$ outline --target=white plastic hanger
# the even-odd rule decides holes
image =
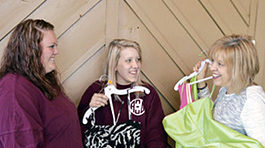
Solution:
[[[150,93],[150,90],[148,88],[141,86],[135,86],[132,88],[124,89],[120,90],[115,87],[109,79],[108,84],[108,86],[104,88],[104,92],[105,94],[109,99],[109,101],[112,113],[113,118],[113,122],[115,126],[116,122],[113,105],[111,97],[112,94],[120,95],[124,95],[129,94],[134,92],[138,92],[140,91],[145,93],[148,94]],[[88,120],[87,120],[89,117],[98,107],[90,107],[86,112],[83,117],[83,121],[82,119],[83,124],[87,124]]]
[[[199,74],[203,68],[206,62],[209,63],[209,67],[210,67],[212,62],[208,59],[205,60],[201,62],[201,66],[198,70],[198,72],[194,72],[189,75],[190,76],[185,76],[177,82],[175,86],[174,85],[174,90],[177,91],[178,91],[179,84],[180,85],[181,85],[187,80]],[[191,83],[190,84],[190,85],[201,82],[214,78],[211,76]]]

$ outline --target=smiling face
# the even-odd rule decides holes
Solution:
[[[42,49],[41,62],[44,68],[46,73],[48,73],[56,69],[55,58],[56,55],[59,54],[58,47],[57,49],[58,42],[55,34],[54,31],[50,30],[46,30],[48,31],[43,31],[43,39],[40,43],[41,49]]]
[[[125,85],[130,84],[137,81],[140,72],[141,64],[141,60],[139,54],[135,48],[130,47],[126,47],[122,49],[120,53],[120,58],[119,58],[117,66],[115,67],[117,82],[118,83],[122,85]]]
[[[227,88],[227,93],[233,93],[232,80],[232,70],[231,66],[224,62],[224,58],[223,60],[222,56],[217,56],[216,58],[212,60],[212,64],[210,68],[210,69],[213,73],[213,80],[215,85],[225,87]]]

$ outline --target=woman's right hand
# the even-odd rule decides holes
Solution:
[[[91,100],[89,104],[90,107],[99,107],[103,106],[103,107],[108,104],[107,101],[108,101],[108,97],[106,95],[98,93],[94,93],[94,95],[93,95]]]
[[[197,80],[200,80],[206,77],[207,72],[209,65],[209,64],[210,63],[206,62],[200,73],[197,75]],[[198,71],[201,66],[201,61],[199,61],[193,68],[194,71],[198,72]],[[203,88],[206,84],[204,81],[199,83],[198,84],[198,88]]]
[[[207,63],[206,61],[205,64],[203,68],[199,74],[197,76],[198,81],[199,80],[205,78],[206,76],[209,65],[208,61]],[[193,68],[194,71],[198,72],[198,71],[201,66],[201,62],[203,61],[199,61]]]

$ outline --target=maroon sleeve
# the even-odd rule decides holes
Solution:
[[[144,139],[145,147],[150,148],[166,148],[167,146],[167,135],[163,128],[162,121],[164,117],[164,114],[159,96],[156,91],[151,85],[148,86],[151,92],[151,93],[149,96],[151,101],[149,102],[150,104],[148,107],[146,123],[145,140]]]
[[[84,125],[82,122],[82,120],[84,115],[87,110],[88,108],[89,110],[89,104],[93,95],[95,94],[93,93],[99,93],[101,91],[102,87],[102,83],[101,83],[98,81],[96,81],[87,88],[82,97],[78,106],[78,114],[81,125],[81,131],[83,136],[84,132],[90,127],[90,125],[89,121],[87,125]]]
[[[57,97],[52,100],[48,100],[38,87],[24,77],[18,74],[8,74],[0,80],[0,122],[1,120],[0,129],[0,148],[4,147],[21,148],[35,148],[40,147],[44,148],[49,147],[63,147],[65,148],[70,147],[81,148],[82,146],[80,127],[77,115],[76,107],[72,101],[61,93]]]
[[[26,82],[22,83],[15,81],[10,79],[6,81],[2,80],[0,84],[1,85],[0,94],[0,111],[2,115],[0,117],[1,124],[0,129],[0,140],[4,148],[5,147],[24,147],[33,148],[37,147],[42,144],[44,139],[43,132],[43,127],[41,117],[39,113],[40,112],[38,108],[39,105],[37,97],[39,97],[36,93],[35,88],[31,87],[31,84]]]

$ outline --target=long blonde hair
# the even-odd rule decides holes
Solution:
[[[234,90],[233,90],[235,94],[238,94],[244,89],[248,86],[253,84],[254,79],[260,68],[259,66],[258,55],[257,50],[253,42],[254,41],[251,36],[243,35],[230,35],[222,38],[218,40],[214,43],[209,51],[209,55],[211,59],[215,59],[220,56],[223,57],[224,63],[225,64],[229,66],[232,72],[232,86]]]
[[[142,62],[142,54],[140,46],[136,41],[133,41],[125,39],[115,39],[111,42],[110,43],[108,49],[108,53],[105,66],[105,75],[109,76],[108,77],[113,83],[116,87],[116,81],[117,83],[116,76],[117,71],[115,71],[115,67],[116,67],[120,58],[120,53],[122,49],[129,47],[135,48],[137,51],[139,55],[141,60],[140,62]],[[134,85],[140,85],[142,84],[141,82],[140,75],[139,73],[137,80]]]

